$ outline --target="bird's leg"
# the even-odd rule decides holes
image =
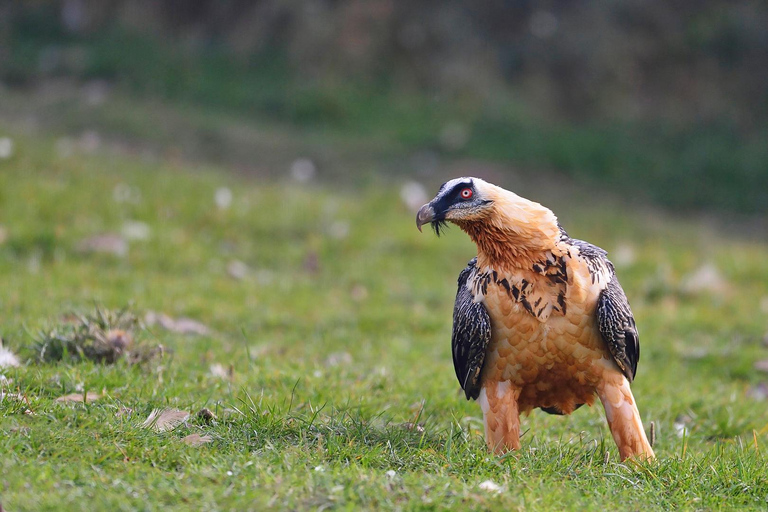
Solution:
[[[606,373],[606,377],[597,388],[597,392],[605,410],[607,420],[613,437],[618,447],[620,455],[622,461],[630,457],[643,458],[655,458],[654,452],[647,439],[638,410],[627,379],[617,371],[613,374]]]
[[[485,431],[485,438],[489,449],[498,455],[504,454],[510,450],[520,449],[520,428],[518,402],[520,390],[512,388],[509,382],[490,382],[483,386],[478,399],[483,411]]]

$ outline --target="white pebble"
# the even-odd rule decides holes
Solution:
[[[149,225],[143,222],[129,220],[124,222],[121,231],[124,238],[128,240],[149,240],[151,233],[151,229]]]
[[[0,368],[12,367],[16,367],[20,366],[20,362],[15,354],[9,349],[3,346],[0,340]]]
[[[13,140],[7,137],[2,137],[0,140],[0,159],[9,159],[13,154],[14,145]]]
[[[479,484],[479,489],[490,492],[500,493],[502,489],[499,485],[490,480],[487,480]]]
[[[214,197],[215,203],[219,209],[225,209],[229,208],[232,202],[233,198],[232,192],[229,188],[225,187],[221,187],[216,190]]]
[[[290,168],[290,174],[294,180],[300,183],[305,183],[311,180],[316,173],[316,167],[313,161],[307,158],[300,158],[293,161]]]

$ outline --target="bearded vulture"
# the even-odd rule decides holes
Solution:
[[[569,414],[584,404],[592,405],[596,394],[604,407],[606,418],[621,457],[655,458],[646,436],[630,385],[635,376],[639,357],[638,333],[629,303],[605,251],[586,242],[570,238],[548,208],[477,178],[456,178],[442,185],[436,197],[417,211],[417,227],[430,223],[438,236],[448,221],[462,228],[477,246],[477,254],[460,274],[453,316],[452,352],[456,376],[467,398],[477,400],[482,408],[487,446],[497,454],[520,448],[520,415],[538,407],[551,414]]]

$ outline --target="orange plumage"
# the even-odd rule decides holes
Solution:
[[[622,457],[653,457],[630,387],[639,357],[637,333],[628,304],[604,251],[587,243],[569,238],[549,209],[476,178],[459,178],[444,184],[435,199],[420,209],[416,224],[432,223],[437,232],[444,221],[455,223],[471,237],[478,249],[477,257],[460,276],[454,319],[453,350],[457,376],[468,397],[477,399],[483,411],[486,440],[490,449],[499,454],[519,447],[519,415],[540,407],[551,413],[569,414],[582,404],[592,405],[596,394],[604,406],[608,423]]]

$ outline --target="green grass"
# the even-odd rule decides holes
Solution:
[[[463,399],[453,374],[449,345],[451,311],[457,273],[474,253],[471,243],[456,228],[440,239],[419,232],[391,182],[381,181],[357,190],[250,179],[214,169],[189,170],[177,163],[152,163],[113,153],[58,156],[50,139],[16,136],[15,157],[0,164],[0,222],[8,236],[0,246],[0,331],[7,345],[31,360],[22,367],[1,371],[12,383],[3,389],[25,398],[0,400],[0,499],[5,510],[95,510],[391,509],[412,510],[473,509],[765,509],[768,499],[768,416],[765,402],[752,399],[747,391],[767,377],[753,369],[754,361],[768,358],[763,341],[768,295],[768,248],[760,243],[729,238],[695,222],[682,222],[606,203],[562,204],[554,208],[571,235],[597,243],[617,255],[618,272],[632,303],[641,333],[642,355],[634,389],[646,427],[656,422],[658,462],[622,465],[598,405],[564,418],[536,412],[524,420],[523,450],[500,459],[487,454],[482,438],[479,406]],[[210,335],[186,336],[151,326],[137,334],[143,343],[164,345],[166,355],[142,365],[82,362],[34,363],[31,347],[39,328],[62,323],[68,311],[92,311],[95,305],[192,317],[210,327]],[[125,257],[79,252],[80,240],[104,232],[120,232],[127,220],[147,223],[152,237],[131,242]],[[189,422],[162,434],[139,426],[155,408],[177,408],[193,413]],[[685,291],[684,278],[707,262],[716,266],[727,283],[721,292]],[[103,393],[103,398],[85,403],[56,403],[56,397],[85,391]],[[216,208],[214,191],[225,186],[234,192],[230,208]],[[192,432],[211,436],[212,442],[195,448],[180,441]],[[237,259],[251,269],[241,281],[230,276],[226,268]],[[231,380],[211,375],[211,364],[233,367]],[[211,424],[193,415],[205,406],[217,415]],[[486,479],[503,486],[498,495],[478,487]],[[678,437],[673,423],[686,416],[687,436]]]

